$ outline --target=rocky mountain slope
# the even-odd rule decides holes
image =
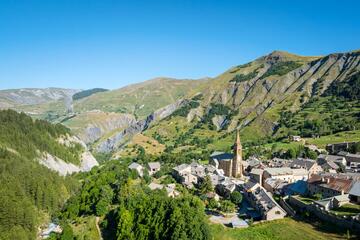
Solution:
[[[275,51],[249,63],[234,67],[214,78],[208,78],[197,80],[182,80],[167,78],[158,78],[111,91],[101,92],[80,99],[73,102],[74,110],[70,115],[66,112],[62,102],[58,101],[25,106],[21,110],[35,113],[34,116],[62,123],[71,129],[96,152],[117,152],[129,143],[134,135],[141,133],[167,147],[181,150],[205,144],[215,149],[221,148],[228,145],[229,135],[236,129],[240,129],[244,141],[255,141],[269,137],[281,137],[289,134],[289,130],[281,125],[283,118],[282,113],[287,112],[295,113],[304,108],[308,102],[324,98],[324,92],[335,82],[345,81],[360,71],[360,51],[330,54],[326,56],[310,57],[300,56],[280,51]],[[350,114],[349,122],[356,120],[356,114]]]
[[[73,94],[79,92],[79,90],[72,89],[50,88],[41,89],[39,88],[24,88],[22,89],[18,89],[0,90],[0,108],[7,108],[25,105],[34,105],[47,103],[53,101],[58,101],[56,100],[71,98]]]
[[[285,52],[275,51],[250,63],[235,67],[208,82],[208,87],[199,95],[191,106],[187,106],[182,109],[181,114],[175,113],[158,124],[153,126],[145,132],[146,136],[151,136],[170,146],[180,149],[198,145],[204,140],[215,148],[222,148],[222,142],[226,142],[230,132],[240,128],[243,141],[253,141],[277,134],[281,113],[285,111],[295,112],[301,109],[308,101],[322,96],[332,83],[344,81],[360,71],[360,51],[331,54],[324,57],[304,57],[291,54]]]

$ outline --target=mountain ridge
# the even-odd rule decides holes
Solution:
[[[176,116],[176,124],[183,126],[186,131],[196,126],[205,124],[209,131],[215,127],[214,136],[223,137],[236,129],[242,129],[242,133],[250,139],[256,139],[271,135],[277,127],[281,111],[286,110],[296,111],[312,98],[319,96],[335,81],[342,81],[360,70],[359,58],[360,52],[356,50],[343,53],[334,53],[323,56],[302,56],[283,51],[275,50],[248,63],[232,67],[215,77],[211,78],[203,78],[199,80],[179,79],[163,77],[153,78],[141,83],[136,83],[110,91],[97,93],[73,102],[74,116],[61,122],[72,129],[76,125],[80,132],[91,126],[93,132],[97,132],[96,138],[79,133],[87,138],[92,139],[89,144],[101,145],[112,139],[117,139],[118,143],[112,143],[112,146],[123,147],[125,142],[131,141],[131,136],[114,137],[125,131],[133,133],[144,132],[147,137],[159,136],[158,131],[153,129],[162,128],[160,132],[166,131],[171,125],[169,117],[179,109],[186,107],[187,115],[184,119]],[[163,137],[170,137],[169,144],[173,144],[180,134],[166,133]],[[38,112],[44,115],[51,110],[57,109],[53,103]],[[165,117],[154,117],[159,109],[165,109]],[[115,118],[107,120],[107,113],[114,113],[119,115]],[[79,121],[87,118],[80,117],[91,114],[93,120]],[[119,121],[123,121],[123,125],[113,125],[112,121]],[[122,114],[129,114],[135,118],[123,118]],[[66,110],[60,108],[55,114],[59,115]],[[113,147],[105,147],[101,148],[116,151]],[[201,100],[191,100],[197,96],[201,96]],[[185,106],[192,104],[190,108]]]

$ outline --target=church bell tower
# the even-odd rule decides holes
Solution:
[[[236,135],[236,139],[233,150],[232,170],[232,176],[235,177],[241,178],[243,175],[242,156],[242,144],[241,146],[239,131],[237,131]]]

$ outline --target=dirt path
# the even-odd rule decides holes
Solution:
[[[96,217],[96,227],[99,235],[99,239],[102,240],[103,240],[101,233],[100,227],[99,226],[99,222],[100,218],[98,217]]]

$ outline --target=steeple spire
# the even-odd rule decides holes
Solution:
[[[236,145],[241,145],[240,137],[239,132],[239,130],[237,130],[236,140],[235,144],[236,142]]]
[[[236,134],[236,138],[233,151],[234,152],[233,156],[234,155],[232,162],[232,176],[235,177],[242,177],[243,172],[242,159],[242,148],[241,144],[239,131],[237,130]]]

